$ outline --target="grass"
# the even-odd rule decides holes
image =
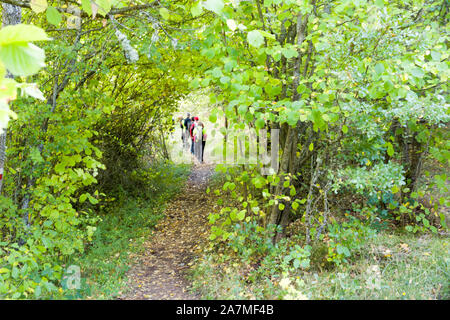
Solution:
[[[211,245],[204,248],[204,253],[195,263],[190,275],[194,289],[205,299],[312,299],[353,300],[357,299],[376,300],[427,299],[450,300],[450,237],[446,235],[400,233],[392,230],[378,231],[374,238],[366,240],[362,247],[353,253],[350,262],[337,267],[328,262],[322,267],[323,258],[327,253],[326,245],[316,249],[311,257],[312,267],[305,271],[282,271],[278,263],[288,252],[288,247],[292,246],[295,236],[278,248],[272,257],[266,257],[266,266],[261,265],[261,257],[247,260],[238,254],[234,254],[227,245],[218,247]],[[224,179],[222,174],[218,173],[212,178],[211,189],[219,188]]]
[[[165,205],[179,190],[189,171],[189,167],[181,165],[165,165],[167,166],[154,168],[154,174],[149,177],[147,181],[148,186],[147,190],[139,190],[140,195],[136,197],[136,191],[122,194],[121,201],[114,202],[106,209],[94,235],[92,243],[83,255],[75,256],[68,264],[78,265],[81,270],[81,290],[68,290],[64,298],[69,299],[115,299],[124,291],[127,279],[125,275],[133,261],[129,256],[137,254],[143,250],[142,244],[151,234],[154,227],[163,216]]]
[[[426,235],[418,237],[407,235],[380,234],[370,242],[360,251],[360,257],[350,265],[320,274],[314,273],[308,273],[300,284],[299,289],[314,299],[419,299],[423,300],[434,299],[450,299],[450,239],[436,236]]]
[[[369,241],[359,251],[357,257],[348,264],[329,270],[311,271],[295,274],[268,274],[255,280],[250,279],[244,271],[250,267],[233,259],[222,259],[225,263],[217,264],[217,253],[212,251],[208,253],[197,263],[192,275],[195,290],[199,291],[205,299],[370,299],[377,300],[390,299],[450,299],[450,243],[449,238],[428,235],[416,236],[408,234],[397,234],[379,233],[375,238]]]

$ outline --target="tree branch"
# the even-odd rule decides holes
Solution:
[[[141,5],[131,6],[120,8],[115,8],[111,9],[108,13],[109,15],[124,14],[128,12],[136,11],[151,8],[157,7],[160,1],[156,0],[150,3]],[[31,9],[30,0],[1,0],[0,3],[6,3],[20,7],[24,8]],[[58,11],[66,13],[72,13],[72,10],[68,8],[57,8]],[[82,12],[80,17],[90,17],[86,12]],[[104,17],[107,18],[107,16]]]

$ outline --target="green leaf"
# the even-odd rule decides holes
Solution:
[[[297,87],[297,91],[300,95],[301,94],[305,91],[307,90],[307,89],[306,85],[302,84],[301,84]]]
[[[258,48],[264,43],[264,39],[263,35],[258,31],[260,30],[252,30],[254,31],[250,31],[247,35],[247,39],[250,45],[254,46],[254,47]]]
[[[260,30],[259,31],[264,37],[274,40],[276,39],[275,35],[266,31]]]
[[[44,30],[40,28],[33,25],[19,24],[17,25],[12,25],[4,27],[0,31],[0,46],[11,44],[21,43],[25,42],[38,41],[51,40],[47,35]]]
[[[94,205],[97,204],[98,204],[99,201],[95,198],[89,195],[88,196],[89,202]]]
[[[160,8],[159,11],[159,12],[161,16],[164,20],[169,20],[170,16],[170,14],[168,10],[169,9],[164,8]]]
[[[388,80],[384,82],[384,88],[388,93],[392,91],[393,88],[394,90],[394,86],[391,80]]]
[[[82,0],[82,9],[90,16],[92,16],[92,7],[91,0]]]
[[[190,82],[189,86],[194,89],[198,88],[200,84],[198,79],[197,78],[195,79],[191,82]]]
[[[81,203],[85,202],[88,196],[88,194],[86,193],[84,194],[82,194],[79,199],[80,204]]]
[[[30,2],[30,6],[32,10],[36,13],[40,13],[44,12],[47,8],[48,7],[47,0],[31,0]]]
[[[237,29],[237,25],[235,21],[236,20],[231,19],[227,19],[226,23],[230,30],[235,31]]]
[[[380,8],[383,8],[384,6],[384,0],[375,0],[375,5]]]
[[[310,143],[309,147],[309,151],[311,151],[312,152],[314,148],[314,144],[312,143]]]
[[[292,48],[285,48],[281,49],[282,54],[288,59],[299,56],[298,55],[298,51],[294,48],[290,47]]]
[[[310,266],[310,259],[304,259],[303,261],[302,259],[301,266],[301,267],[306,269],[307,268]]]
[[[7,273],[9,272],[9,269],[5,268],[0,268],[0,274]]]
[[[200,16],[203,11],[202,1],[198,1],[195,5],[191,7],[191,14],[195,17]]]
[[[17,76],[29,76],[34,74],[38,72],[40,68],[45,67],[45,54],[43,50],[33,44],[23,42],[25,43],[17,43],[6,45],[0,46],[0,58],[3,62],[6,68],[13,74]]]
[[[30,158],[32,159],[34,163],[42,163],[44,160],[41,155],[38,148],[37,147],[33,147],[30,152]]]
[[[54,7],[51,6],[47,8],[46,12],[46,16],[49,23],[54,25],[57,26],[61,23],[62,19],[62,17],[58,10]]]
[[[245,115],[248,109],[249,108],[245,105],[240,105],[238,108],[238,114],[243,115]]]
[[[393,146],[389,141],[387,144],[387,153],[391,158],[394,154],[394,150]]]
[[[347,134],[348,130],[348,127],[345,125],[343,125],[342,128],[342,132],[345,134]]]
[[[12,270],[11,274],[12,278],[16,279],[19,275],[19,269],[17,267],[13,267]]]
[[[215,12],[217,15],[221,15],[222,11],[224,7],[224,1],[222,0],[208,0],[204,3],[204,7],[208,10]]]
[[[377,75],[379,75],[384,72],[385,69],[383,64],[379,63],[375,65],[375,71]]]
[[[7,78],[2,78],[4,79],[0,81],[0,99],[8,99],[13,100],[16,98],[17,94],[17,87],[18,83],[15,80]]]
[[[343,247],[343,252],[346,257],[349,257],[351,255],[349,249],[347,247]]]
[[[103,16],[107,16],[106,15],[111,9],[111,0],[95,0],[95,2],[98,7],[98,13]]]
[[[423,78],[424,74],[423,70],[419,68],[414,68],[411,70],[411,74],[415,77],[419,78]]]
[[[431,50],[431,56],[434,61],[440,61],[441,59],[441,53],[433,50],[432,52]]]
[[[237,221],[237,216],[236,211],[237,211],[235,208],[234,210],[230,212],[230,217],[232,221]]]
[[[11,118],[17,118],[16,114],[10,110],[8,105],[4,99],[0,99],[0,130],[2,130],[6,128],[9,120]]]
[[[292,196],[292,197],[296,195],[296,191],[295,187],[292,187],[290,190],[290,196]]]
[[[231,79],[229,79],[231,78],[227,76],[223,76],[220,78],[220,82],[223,84],[229,83]]]
[[[263,118],[260,118],[256,120],[255,124],[257,129],[260,129],[264,127],[265,126],[265,122]]]

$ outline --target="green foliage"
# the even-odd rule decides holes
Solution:
[[[94,17],[118,10],[137,11],[148,8],[127,8],[128,2],[104,0],[93,3],[83,1],[80,6],[92,19],[81,13],[83,23],[77,26],[77,6],[48,6],[46,1],[32,1],[32,12],[23,9],[22,16],[43,29],[30,25],[9,26],[0,30],[0,129],[5,128],[10,116],[17,116],[17,121],[10,122],[6,143],[8,147],[0,207],[0,229],[3,242],[0,263],[3,269],[0,296],[6,298],[46,298],[64,295],[63,265],[74,256],[84,256],[87,249],[97,241],[101,251],[108,245],[98,239],[101,220],[100,212],[112,203],[125,204],[130,195],[143,197],[142,190],[147,189],[158,205],[173,192],[173,185],[177,183],[171,174],[179,174],[168,163],[155,170],[153,166],[165,157],[160,150],[178,100],[188,92],[187,81],[178,69],[188,70],[193,63],[185,57],[189,51],[175,50],[177,37],[179,48],[187,48],[186,35],[182,32],[165,33],[158,25],[128,20],[126,15],[110,16],[104,21]],[[139,33],[147,32],[151,27],[155,37],[129,41],[126,34],[117,31],[119,25]],[[6,79],[6,68],[16,76],[31,76],[47,63],[45,70],[33,79],[37,84],[26,84],[24,78]],[[136,212],[130,215],[129,225],[133,218],[143,226],[149,226],[142,219],[154,216],[154,211],[145,214]],[[50,39],[42,29],[47,30],[53,41],[48,42],[42,50],[29,42]],[[133,65],[128,64],[136,57],[130,55],[131,50],[142,58]],[[14,113],[10,112],[7,103],[12,100]],[[38,98],[46,103],[36,102],[27,96]],[[17,97],[17,88],[22,89],[22,95]],[[170,11],[183,11],[169,6]],[[174,50],[166,51],[166,43]],[[115,34],[118,41],[110,41]],[[98,27],[103,32],[93,32]]]
[[[340,223],[335,222],[328,225],[328,235],[329,239],[328,244],[328,255],[327,260],[337,265],[344,263],[348,263],[352,253],[358,250],[368,241],[375,236],[376,232],[358,219],[349,216],[351,220]]]
[[[36,73],[44,66],[45,54],[43,50],[29,42],[34,41],[50,40],[45,32],[40,28],[30,25],[18,24],[20,25],[8,26],[0,29],[0,84],[1,88],[0,93],[0,130],[3,131],[7,126],[9,118],[15,118],[16,114],[9,109],[8,102],[15,99],[17,94],[18,83],[12,79],[5,78],[7,69],[14,75],[21,76],[29,76]],[[29,91],[23,90],[31,96],[37,96]],[[37,88],[34,90],[38,95],[40,92]]]
[[[84,238],[89,238],[90,242],[85,252],[83,242],[81,244],[81,252],[72,252],[76,245],[75,235],[66,226],[64,239],[60,239],[60,233],[51,229],[51,224],[45,222],[43,227],[34,226],[28,232],[29,238],[24,245],[20,246],[16,243],[0,242],[0,297],[17,299],[21,298],[60,298],[69,299],[93,296],[100,298],[110,298],[116,296],[118,291],[123,290],[125,272],[128,268],[129,254],[140,250],[142,241],[162,216],[165,202],[174,195],[187,177],[188,167],[184,166],[177,167],[167,164],[162,164],[149,169],[150,174],[140,177],[147,188],[144,194],[141,189],[120,196],[122,200],[104,208],[101,217],[96,218],[96,227],[78,233]],[[15,214],[16,209],[9,200],[1,202],[0,212],[2,219],[0,228],[8,241],[8,229],[18,230],[17,226],[11,225],[13,217],[17,225],[20,221]],[[82,273],[81,289],[68,289],[63,278],[65,272],[60,260],[64,260],[64,266],[75,265],[80,266]],[[64,241],[71,238],[72,242]]]
[[[229,254],[249,263],[262,260],[263,264],[253,276],[264,274],[269,266],[278,272],[299,272],[312,266],[312,257],[326,241],[329,262],[344,266],[362,246],[364,238],[374,234],[368,225],[399,226],[414,233],[445,231],[446,225],[442,208],[449,205],[446,169],[450,159],[447,124],[449,120],[447,18],[442,2],[392,1],[293,1],[268,0],[256,2],[211,0],[203,1],[162,1],[133,5],[121,0],[82,1],[68,6],[42,0],[30,1],[31,10],[23,9],[24,19],[43,28],[27,25],[6,26],[0,30],[0,132],[16,114],[18,119],[9,125],[5,173],[2,188],[0,227],[3,236],[0,293],[5,297],[47,297],[55,293],[62,276],[61,264],[73,255],[82,255],[93,241],[99,241],[100,253],[110,240],[108,233],[120,236],[108,226],[121,221],[113,219],[99,232],[99,213],[110,201],[126,205],[128,196],[146,188],[156,197],[169,186],[164,183],[166,167],[153,170],[150,165],[168,157],[164,136],[172,128],[171,117],[181,99],[192,90],[208,90],[212,111],[209,118],[220,132],[233,140],[235,131],[245,137],[244,128],[280,129],[280,169],[267,176],[259,171],[264,165],[262,158],[249,165],[218,166],[226,178],[215,193],[224,197],[219,200],[220,212],[210,213],[211,241]],[[368,212],[372,215],[367,224],[356,219],[338,223],[350,205],[344,201],[356,202],[360,214]],[[300,225],[295,244],[281,239],[290,222]],[[443,167],[423,183],[423,164],[436,161]],[[41,49],[30,42],[50,39],[43,29],[53,38]],[[433,194],[428,206],[419,201],[424,193]],[[244,142],[245,158],[250,154],[250,143]],[[7,69],[17,78],[6,78]],[[46,62],[47,68],[34,77]],[[241,156],[236,152],[232,155],[241,162]],[[141,221],[134,211],[129,216]],[[273,295],[286,297],[287,291]],[[263,148],[260,137],[257,148]],[[275,147],[269,139],[269,150]],[[19,87],[23,96],[16,96]]]
[[[83,298],[108,299],[115,298],[126,290],[126,273],[130,265],[130,253],[141,253],[143,248],[142,244],[152,231],[153,228],[162,217],[166,202],[170,200],[179,190],[189,173],[189,168],[185,166],[178,166],[167,164],[159,164],[149,169],[149,174],[139,176],[145,187],[141,188],[136,185],[136,190],[127,190],[117,196],[117,200],[102,210],[101,219],[93,236],[92,242],[84,254],[72,255],[68,264],[79,265],[83,271],[81,288],[77,290],[65,290],[62,296],[64,299]]]
[[[335,182],[332,189],[335,193],[341,189],[345,189],[353,191],[368,197],[376,195],[381,192],[382,194],[390,192],[394,188],[398,188],[406,184],[404,180],[403,167],[393,162],[388,163],[378,163],[372,166],[368,167],[347,168],[342,170],[337,170],[334,176],[331,177]]]
[[[277,267],[279,262],[275,257],[284,251],[275,252],[271,258],[261,262],[260,272],[256,278],[241,272],[249,267],[246,263],[238,264],[218,264],[216,255],[206,252],[204,260],[199,261],[191,275],[195,289],[202,294],[203,299],[272,299],[351,300],[392,300],[419,299],[424,300],[433,299],[444,300],[449,298],[449,243],[448,239],[436,236],[425,236],[418,238],[410,234],[397,235],[383,232],[365,243],[358,252],[358,257],[351,257],[351,264],[342,264],[329,270],[309,270],[303,273],[282,274]],[[291,295],[294,290],[298,293],[295,298]],[[281,239],[278,244],[284,250]]]
[[[283,263],[288,264],[292,262],[293,269],[308,269],[310,265],[310,264],[311,246],[307,245],[303,248],[298,245],[294,245],[294,247],[290,250],[289,254],[284,257],[283,262]]]
[[[18,208],[11,199],[0,196],[0,214],[1,212],[0,221],[0,228],[2,236],[2,241],[8,241],[15,238],[15,231],[21,227],[21,220],[17,219],[18,214]]]
[[[52,295],[57,292],[57,282],[62,278],[62,268],[59,264],[50,262],[46,253],[47,249],[43,246],[30,239],[25,245],[19,247],[16,243],[10,244],[3,242],[0,243],[0,252],[1,256],[0,263],[0,297],[16,299],[23,298],[39,298]]]
[[[30,25],[18,24],[20,25],[6,26],[0,30],[0,58],[7,70],[8,70],[13,74],[19,76],[28,76],[37,73],[45,64],[45,55],[43,50],[29,43],[32,41],[37,41],[50,40],[43,30],[37,27]]]
[[[54,7],[51,6],[47,8],[46,12],[46,16],[49,23],[55,26],[57,26],[61,23],[62,19],[62,17],[58,10]]]
[[[267,230],[258,226],[258,224],[254,222],[244,222],[241,224],[234,224],[227,243],[231,250],[235,252],[243,261],[250,261],[265,255],[274,248],[274,244],[272,242],[272,238],[274,230]]]
[[[448,100],[446,96],[448,73],[448,47],[445,43],[445,18],[437,14],[439,3],[426,3],[427,14],[420,17],[420,24],[410,15],[420,9],[412,0],[407,7],[397,1],[392,4],[344,1],[330,2],[265,1],[258,6],[244,2],[221,2],[220,10],[213,10],[211,0],[206,7],[216,13],[215,20],[202,30],[202,54],[205,60],[203,75],[195,81],[194,88],[215,88],[209,99],[214,106],[211,119],[218,123],[226,117],[227,128],[217,128],[230,139],[233,133],[247,126],[258,129],[280,128],[280,170],[267,177],[256,173],[262,161],[255,165],[220,169],[230,174],[216,193],[232,199],[234,203],[210,214],[211,241],[236,242],[231,225],[253,222],[262,230],[271,222],[284,229],[292,221],[299,219],[306,232],[299,234],[301,244],[329,238],[330,261],[337,264],[345,263],[362,244],[360,238],[373,233],[367,225],[353,221],[337,226],[329,216],[342,216],[353,200],[361,206],[361,212],[371,212],[371,226],[381,229],[400,225],[408,230],[436,232],[445,228],[445,223],[428,229],[430,210],[415,204],[411,209],[411,194],[419,189],[418,182],[422,175],[422,166],[429,154],[449,166],[446,140],[440,135],[449,119]],[[445,195],[447,177],[438,175],[433,183],[440,186]],[[446,202],[443,197],[440,203],[441,209]],[[273,241],[278,241],[280,237],[278,232]]]

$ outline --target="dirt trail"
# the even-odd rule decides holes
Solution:
[[[139,299],[162,300],[195,300],[201,298],[188,291],[190,285],[185,278],[186,272],[200,242],[207,237],[208,225],[208,215],[210,211],[211,200],[205,192],[209,179],[213,172],[214,166],[203,164],[194,167],[186,185],[177,197],[170,202],[165,211],[165,216],[156,227],[155,231],[145,243],[145,252],[138,258],[138,262],[128,271],[129,287],[128,292],[119,298],[133,300]]]

